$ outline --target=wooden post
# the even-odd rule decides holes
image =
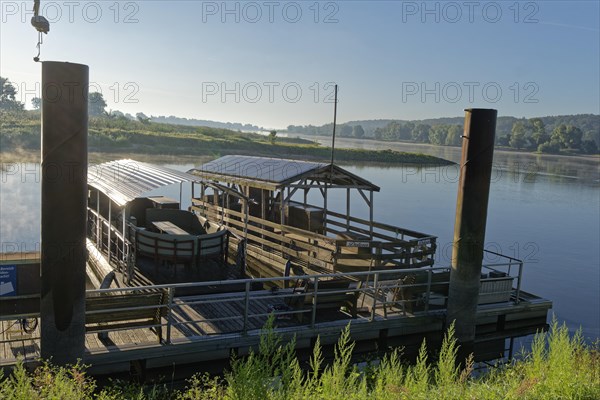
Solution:
[[[42,172],[41,195],[41,334],[40,345],[42,359],[51,359],[55,365],[73,364],[83,357],[85,348],[85,292],[86,270],[87,180],[88,93],[89,83],[89,69],[86,65],[48,61],[42,63],[42,147],[41,164]]]
[[[475,338],[476,311],[478,302],[489,194],[496,126],[497,111],[492,109],[466,109],[465,119],[455,224],[453,252],[452,256],[447,315],[446,324],[450,324],[455,321],[456,337],[459,342],[465,355],[469,353]]]

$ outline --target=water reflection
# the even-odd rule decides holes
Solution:
[[[555,183],[570,179],[578,179],[592,183],[600,183],[599,157],[595,156],[569,156],[538,154],[496,150],[494,156],[494,168],[499,170],[516,171],[520,174],[535,175],[550,175]],[[336,148],[350,147],[366,149],[390,149],[400,151],[421,153],[443,158],[458,163],[461,157],[461,149],[457,147],[435,146],[423,144],[383,142],[360,140],[345,138],[336,138]],[[326,146],[330,146],[331,138],[317,137],[316,141]],[[311,137],[304,137],[310,140]]]

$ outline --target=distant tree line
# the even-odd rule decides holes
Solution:
[[[221,122],[205,120],[183,118],[174,116],[152,116],[149,121],[154,122],[180,125],[195,126],[203,126],[215,128],[244,131],[252,131],[252,132],[265,130],[263,128],[255,125],[227,122]]]
[[[496,145],[500,147],[545,153],[563,153],[598,154],[600,145],[600,115],[583,114],[581,115],[552,116],[524,119],[519,119],[512,117],[498,117],[496,132]],[[383,141],[399,141],[448,146],[460,146],[462,142],[463,127],[461,118],[442,118],[442,119],[419,121],[382,120],[349,122],[336,128],[339,136],[346,137],[365,138]],[[290,125],[287,129],[289,133],[297,133],[328,136],[332,134],[332,123],[321,126],[298,126]],[[363,125],[369,127],[364,130]]]
[[[550,116],[526,119],[519,119],[512,117],[499,117],[497,121],[496,134],[496,145],[500,147],[545,153],[567,153],[598,154],[600,145],[600,115],[583,114],[581,115]],[[385,120],[358,121],[341,124],[337,129],[341,137],[365,138],[383,141],[406,141],[448,146],[460,146],[463,129],[461,117],[415,121]],[[225,123],[173,117],[150,117],[140,112],[135,117],[117,110],[106,111],[107,104],[101,93],[93,92],[88,94],[88,109],[90,117],[118,120],[124,123],[130,120],[136,120],[144,124],[154,122],[195,126],[205,126],[223,129],[252,131],[262,129],[251,124]],[[17,90],[7,78],[0,77],[0,111],[9,112],[23,112],[24,104],[17,99]],[[333,124],[318,126],[288,126],[287,131],[293,133],[328,136],[332,134]],[[32,107],[37,110],[43,105],[40,98],[32,98]],[[276,133],[269,138],[273,144],[276,139]]]
[[[190,126],[201,126],[221,129],[225,129],[243,131],[262,131],[264,129],[255,125],[236,123],[182,118],[173,116],[148,116],[140,111],[135,116],[116,110],[107,110],[107,103],[100,92],[90,92],[88,95],[88,113],[90,117],[101,118],[106,118],[126,122],[126,120],[136,120],[144,124],[148,124],[152,122]],[[17,97],[18,91],[8,78],[0,77],[0,111],[17,112],[24,111],[25,108],[23,103],[19,101]],[[39,97],[34,97],[31,101],[31,105],[34,110],[41,110],[42,102]]]

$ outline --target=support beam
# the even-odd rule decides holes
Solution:
[[[42,138],[41,233],[41,356],[57,365],[74,363],[83,357],[85,348],[85,301],[86,255],[87,187],[87,156],[89,68],[85,65],[48,61],[42,63]]]
[[[462,349],[467,355],[472,346],[475,336],[476,311],[478,300],[485,234],[496,125],[497,111],[492,109],[466,109],[459,184],[457,201],[451,273],[450,277],[447,319],[448,325],[455,321],[456,327],[456,337],[462,345]]]
[[[97,210],[96,219],[96,245],[100,250],[101,248],[101,226],[100,224],[102,223],[100,217],[100,191],[96,189],[96,212]]]
[[[369,192],[369,199],[368,203],[369,209],[369,222],[370,240],[373,240],[373,229],[374,215],[373,208],[374,204],[373,203],[374,197],[374,193],[371,189]]]
[[[349,232],[350,224],[350,199],[351,195],[350,192],[350,188],[347,188],[346,191],[346,228]]]
[[[112,235],[112,200],[108,197],[107,196],[108,204],[108,225],[107,246],[107,251],[108,259],[109,265],[111,261],[112,241],[111,243]]]

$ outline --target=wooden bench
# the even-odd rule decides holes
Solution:
[[[159,344],[162,340],[162,332],[161,319],[167,315],[168,294],[165,290],[153,292],[133,293],[114,295],[109,294],[91,297],[86,297],[86,332],[93,332],[122,329],[147,327],[154,331],[158,337]]]
[[[319,281],[316,299],[316,310],[333,309],[338,310],[342,307],[345,307],[353,318],[357,318],[357,304],[360,293],[357,286],[361,283],[352,282],[347,280],[333,280],[329,281]],[[304,297],[300,296],[292,299],[288,305],[297,310],[301,310],[305,311],[312,310],[314,305],[314,287],[312,281],[307,284],[299,286],[294,289],[294,293],[305,293]],[[303,316],[308,313],[297,313],[298,322],[302,322]]]

